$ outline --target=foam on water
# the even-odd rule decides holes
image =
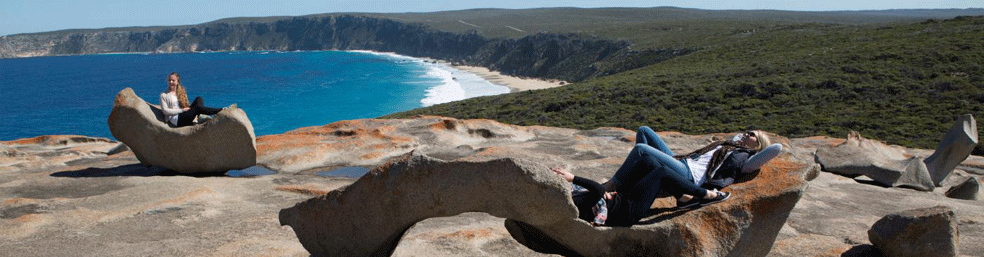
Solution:
[[[424,107],[428,106],[482,96],[495,95],[509,93],[510,89],[504,86],[495,85],[474,74],[459,70],[445,64],[435,63],[437,64],[429,64],[431,70],[426,74],[439,79],[442,83],[427,90],[426,97],[420,101]]]
[[[378,52],[359,50],[353,50],[353,52],[363,53],[386,57],[398,60],[415,62],[425,66],[430,70],[422,77],[426,79],[438,80],[440,83],[426,90],[425,98],[420,101],[423,107],[476,97],[503,94],[511,92],[508,87],[496,85],[473,73],[465,72],[443,63],[385,52]]]

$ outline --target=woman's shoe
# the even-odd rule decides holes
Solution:
[[[697,206],[701,204],[701,200],[699,199],[694,198],[688,201],[681,201],[677,200],[676,204],[677,204],[676,208],[679,209],[684,209],[693,207]]]
[[[717,196],[711,199],[702,199],[700,200],[700,204],[701,206],[705,206],[720,202],[730,198],[731,193],[729,192],[717,192]]]

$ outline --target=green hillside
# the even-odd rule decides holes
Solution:
[[[420,114],[431,114],[462,118],[487,118],[520,125],[541,125],[589,129],[604,126],[632,128],[647,124],[657,130],[670,130],[691,133],[728,132],[754,128],[794,137],[821,135],[844,137],[849,130],[857,130],[864,136],[910,147],[933,148],[958,115],[970,113],[978,117],[984,107],[984,16],[903,23],[846,23],[776,22],[772,24],[756,24],[750,29],[736,29],[714,22],[692,25],[695,29],[710,28],[703,41],[695,39],[666,39],[698,50],[690,54],[646,67],[558,88],[470,99],[387,116],[404,117]],[[652,39],[649,46],[675,44]],[[660,28],[662,23],[650,22],[644,27]]]
[[[630,41],[642,49],[677,49],[697,47],[725,42],[728,38],[722,36],[734,33],[761,29],[783,24],[822,23],[829,24],[878,24],[919,21],[929,19],[941,19],[963,16],[984,14],[984,9],[903,10],[823,12],[811,12],[764,10],[708,10],[666,7],[650,8],[552,8],[530,9],[480,9],[427,13],[371,14],[366,15],[390,18],[402,21],[420,23],[445,31],[462,33],[472,31],[490,37],[520,37],[542,32],[547,33],[577,33]]]

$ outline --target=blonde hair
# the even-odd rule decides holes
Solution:
[[[173,76],[177,77],[178,84],[175,89],[175,93],[178,99],[179,107],[182,108],[186,108],[190,107],[190,103],[187,96],[186,92],[181,82],[180,76],[177,72],[173,72],[168,75],[168,77]]]
[[[754,130],[750,131],[747,131],[753,134],[757,139],[758,144],[759,145],[754,148],[756,151],[760,151],[772,144],[771,140],[767,133],[763,131],[759,130]]]

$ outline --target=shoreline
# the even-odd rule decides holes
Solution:
[[[507,75],[505,75],[500,72],[491,70],[485,67],[447,64],[454,68],[465,72],[474,74],[495,85],[503,86],[509,88],[511,93],[523,91],[544,89],[564,86],[570,84],[564,81],[528,78],[524,78]]]

